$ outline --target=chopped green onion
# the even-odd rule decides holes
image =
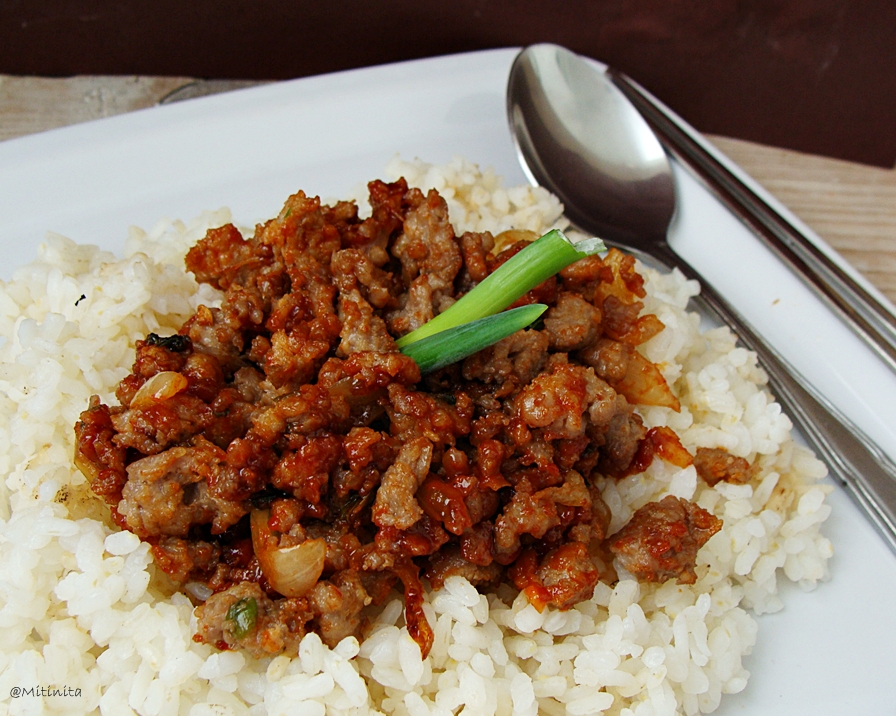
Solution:
[[[428,373],[467,357],[493,344],[532,323],[548,308],[545,304],[530,304],[456,326],[419,340],[402,349],[402,353],[414,359],[420,367],[422,373]]]
[[[503,310],[529,291],[570,264],[589,255],[607,250],[604,244],[598,237],[573,244],[560,230],[552,230],[516,254],[445,311],[414,331],[395,341],[401,350],[417,341],[454,327],[489,316]]]
[[[231,632],[236,639],[242,639],[255,629],[257,620],[258,608],[256,600],[251,597],[245,597],[238,600],[231,605],[226,614],[225,621],[232,623]]]

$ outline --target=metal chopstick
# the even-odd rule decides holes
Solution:
[[[891,369],[896,371],[896,315],[847,273],[802,232],[750,188],[709,152],[668,109],[622,72],[609,67],[607,73],[619,88],[638,109],[657,134],[665,148],[694,171],[731,211],[749,226],[794,272],[811,289],[860,337],[864,340]]]

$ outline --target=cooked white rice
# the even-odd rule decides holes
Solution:
[[[0,473],[0,714],[69,714],[217,716],[252,715],[396,714],[400,716],[608,714],[634,716],[710,713],[725,694],[744,690],[749,675],[741,663],[756,641],[756,614],[780,610],[779,575],[809,589],[826,577],[832,544],[818,531],[831,509],[824,503],[828,488],[818,482],[827,469],[790,437],[791,423],[764,388],[766,376],[725,327],[699,334],[697,317],[684,309],[699,287],[679,276],[648,271],[646,310],[657,314],[667,328],[642,348],[660,366],[682,401],[681,413],[654,407],[641,411],[647,426],[673,426],[687,448],[718,445],[761,466],[752,484],[706,486],[694,471],[655,461],[645,473],[602,485],[617,530],[643,504],[669,494],[691,499],[724,520],[724,528],[701,549],[696,585],[642,585],[624,576],[613,588],[599,583],[592,599],[564,612],[549,608],[540,613],[508,589],[486,598],[462,578],[452,577],[424,606],[436,636],[432,652],[425,661],[404,626],[399,598],[384,606],[364,644],[350,637],[331,650],[313,633],[303,639],[299,657],[256,660],[193,642],[192,606],[185,596],[162,593],[147,545],[130,534],[111,530],[73,462],[73,426],[92,393],[112,401],[115,384],[129,371],[135,342],[150,332],[173,332],[199,304],[217,300],[211,288],[198,286],[183,269],[182,255],[208,228],[231,220],[226,212],[206,213],[189,225],[164,221],[148,234],[134,229],[121,259],[52,234],[37,259],[0,286]],[[500,178],[458,158],[445,167],[394,161],[388,172],[424,189],[434,185],[447,198],[457,228],[498,231],[513,227],[542,231],[562,220],[560,204],[545,192],[527,187],[503,188]],[[27,690],[12,699],[13,686]]]

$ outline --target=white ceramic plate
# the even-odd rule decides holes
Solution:
[[[251,224],[276,214],[285,198],[299,188],[331,199],[378,175],[393,155],[443,163],[458,153],[505,176],[508,185],[524,182],[505,123],[504,85],[515,50],[499,50],[394,65],[271,85],[149,110],[0,143],[0,277],[8,279],[15,267],[30,260],[47,229],[113,250],[122,245],[130,224],[149,228],[161,217],[193,218],[204,209],[230,206],[238,223]],[[745,663],[753,675],[745,693],[725,698],[718,714],[825,716],[888,714],[896,711],[896,607],[896,559],[839,487],[831,498],[834,511],[825,528],[837,551],[830,564],[833,579],[809,594],[788,588],[783,613],[761,617],[758,645]],[[896,456],[896,378],[722,206],[680,167],[675,167],[682,202],[670,242],[725,294],[783,353],[892,456]]]

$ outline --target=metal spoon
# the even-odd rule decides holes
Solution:
[[[712,286],[668,245],[667,232],[676,208],[676,190],[668,158],[653,131],[607,75],[591,63],[560,46],[546,44],[527,47],[517,57],[511,69],[507,91],[508,118],[521,163],[532,181],[558,195],[571,221],[580,228],[639,255],[652,257],[701,283],[701,303],[735,331],[745,346],[756,352],[769,375],[771,388],[807,441],[865,511],[892,550],[896,553],[896,464],[774,350]]]

